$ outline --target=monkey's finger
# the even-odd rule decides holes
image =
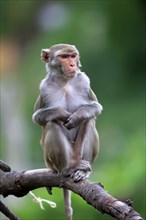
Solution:
[[[72,122],[68,121],[69,122],[65,122],[64,125],[67,129],[72,129],[74,127]]]

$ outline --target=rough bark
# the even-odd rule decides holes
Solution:
[[[10,169],[2,170],[6,172],[1,172],[0,181],[0,193],[5,197],[9,195],[13,195],[17,197],[21,197],[27,195],[28,192],[37,188],[44,187],[50,188],[55,187],[66,188],[79,195],[89,204],[93,206],[96,209],[103,213],[105,213],[119,220],[143,220],[139,213],[133,210],[131,206],[131,202],[127,201],[123,202],[113,197],[105,191],[100,183],[92,183],[87,180],[81,181],[77,183],[74,183],[71,178],[67,178],[60,176],[48,169],[39,169],[26,171],[22,172],[10,171]]]

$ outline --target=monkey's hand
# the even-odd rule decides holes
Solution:
[[[72,113],[69,112],[61,108],[57,110],[56,113],[56,117],[54,114],[54,117],[53,121],[58,121],[59,120],[65,123],[66,119],[67,121],[68,119],[71,115]]]
[[[75,127],[85,120],[87,120],[91,118],[95,117],[100,114],[102,110],[102,106],[98,103],[94,102],[93,103],[85,105],[83,105],[77,109],[77,111],[72,114],[65,122],[64,125],[67,129],[71,129]]]
[[[65,122],[71,115],[71,113],[61,108],[47,108],[45,109],[40,109],[36,111],[33,115],[33,121],[34,121],[40,125],[43,126],[45,126],[47,122],[52,121],[59,121],[57,120]]]
[[[77,112],[73,113],[64,123],[64,125],[67,129],[71,129],[75,127],[81,123],[84,119],[81,115],[77,114]]]

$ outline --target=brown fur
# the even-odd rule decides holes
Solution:
[[[100,114],[102,110],[102,107],[90,87],[90,83],[89,79],[85,73],[81,72],[79,68],[80,66],[79,53],[74,45],[68,45],[60,44],[52,46],[50,49],[43,49],[41,55],[42,55],[42,59],[46,64],[48,74],[42,81],[40,85],[40,95],[35,106],[35,112],[33,115],[33,120],[42,126],[43,126],[42,143],[46,165],[50,167],[61,174],[68,176],[69,175],[76,181],[87,178],[91,169],[90,165],[98,154],[99,150],[99,139],[95,124],[96,116]],[[67,214],[67,219],[71,220],[71,208],[67,206],[66,209],[70,210]],[[69,205],[71,203],[67,200]],[[71,54],[77,54],[74,56]]]

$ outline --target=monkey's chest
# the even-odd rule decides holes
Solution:
[[[48,102],[47,106],[51,107],[62,108],[70,112],[74,112],[75,111],[81,106],[87,104],[89,104],[89,101],[87,96],[84,90],[80,90],[76,89],[76,91],[72,86],[68,86],[60,89],[57,89],[54,91],[53,92],[49,89],[46,95],[46,102]]]

